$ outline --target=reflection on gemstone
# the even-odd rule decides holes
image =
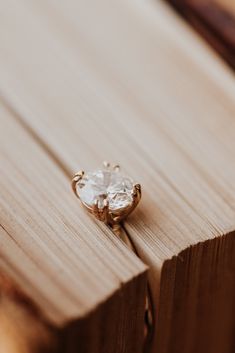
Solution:
[[[109,206],[110,211],[115,211],[126,208],[132,204],[133,200],[133,191],[134,185],[132,180],[128,177],[123,176],[119,171],[107,170],[102,170],[100,169],[95,171],[85,174],[83,178],[77,183],[77,193],[83,203],[89,207],[93,207],[92,206],[97,199],[98,201],[98,207],[102,209],[104,199],[108,198]]]

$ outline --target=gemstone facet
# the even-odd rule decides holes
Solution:
[[[78,182],[76,186],[76,190],[79,197],[82,202],[88,207],[92,207],[94,203],[98,201],[98,207],[101,208],[104,206],[104,200],[107,199],[109,206],[109,210],[114,213],[126,208],[132,205],[133,201],[133,196],[134,184],[131,178],[122,175],[118,170],[100,169],[95,171],[86,173]]]

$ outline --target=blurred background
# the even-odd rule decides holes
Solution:
[[[168,0],[180,14],[207,40],[231,66],[235,70],[235,2],[232,0]]]

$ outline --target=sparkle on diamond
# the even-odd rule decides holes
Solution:
[[[96,170],[96,171],[85,174],[81,180],[77,184],[77,192],[82,202],[86,204],[88,207],[92,207],[96,200],[98,200],[98,207],[102,209],[104,199],[108,198],[107,199],[109,203],[109,209],[112,211],[116,211],[127,207],[131,205],[133,201],[133,181],[128,177],[123,176],[119,171],[105,170]]]

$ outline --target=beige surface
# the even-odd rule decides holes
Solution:
[[[158,1],[101,1],[84,3],[71,0],[66,2],[48,1],[37,2],[9,0],[2,10],[4,15],[0,27],[1,53],[0,61],[1,89],[3,99],[16,110],[19,120],[37,134],[68,175],[79,169],[89,170],[99,165],[103,159],[118,163],[143,186],[143,199],[138,209],[126,223],[126,227],[142,258],[151,268],[150,276],[155,305],[157,306],[162,263],[191,245],[223,235],[235,229],[235,194],[234,190],[235,170],[234,166],[235,152],[235,85],[233,76],[213,53],[164,5]]]

